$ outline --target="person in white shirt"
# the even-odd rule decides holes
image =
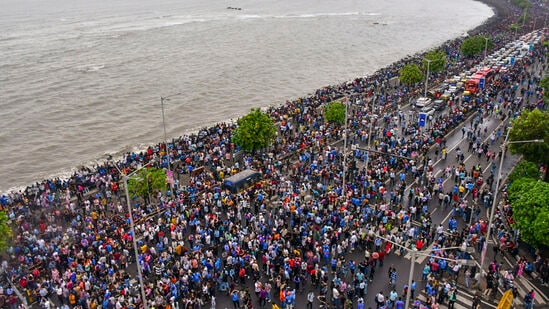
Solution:
[[[313,304],[315,296],[314,291],[310,291],[307,296],[307,307],[308,309],[312,309],[313,308]]]

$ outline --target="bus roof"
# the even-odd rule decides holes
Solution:
[[[225,179],[225,183],[226,182],[234,183],[242,180],[254,175],[258,174],[259,172],[256,171],[251,169],[246,169],[242,171],[237,173],[236,174]]]

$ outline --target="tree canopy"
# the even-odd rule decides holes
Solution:
[[[461,53],[467,56],[473,56],[481,53],[485,50],[485,46],[488,49],[492,48],[493,42],[491,38],[480,35],[472,37],[467,38],[462,42],[461,49]]]
[[[422,65],[424,69],[425,70],[429,69],[430,72],[438,72],[442,71],[445,67],[447,58],[445,52],[441,50],[434,50],[427,53],[422,61]],[[427,62],[430,61],[430,63]]]
[[[163,191],[167,189],[167,181],[166,172],[164,169],[156,168],[144,168],[128,179],[128,189],[131,196],[137,196],[142,198],[148,202],[150,194],[157,192]]]
[[[337,101],[333,101],[324,106],[324,117],[327,122],[333,123],[344,124],[345,120],[345,104],[341,102]]]
[[[530,178],[538,180],[541,176],[540,170],[536,164],[532,162],[523,160],[516,165],[511,173],[509,174],[508,179],[509,183],[512,183],[522,178]]]
[[[510,144],[510,149],[512,153],[521,153],[527,161],[529,161],[542,164],[546,166],[549,164],[549,112],[543,112],[538,109],[535,109],[531,111],[523,111],[519,117],[513,120],[511,129],[509,133],[509,141],[526,141],[539,139],[543,139],[545,142],[513,143]],[[549,173],[546,173],[545,178],[547,180]]]
[[[544,92],[543,98],[546,103],[549,103],[549,76],[546,76],[540,80],[540,86],[543,88]],[[547,40],[544,44],[548,42]],[[547,46],[549,46],[548,44]]]
[[[520,29],[520,25],[515,23],[514,23],[512,24],[511,24],[507,27],[509,27],[509,30],[514,31],[518,31],[516,30]]]
[[[405,84],[410,85],[417,83],[423,80],[424,76],[420,69],[418,65],[414,64],[407,64],[399,71],[400,77],[400,81]]]
[[[254,152],[269,146],[271,145],[276,135],[276,128],[271,117],[265,113],[262,112],[259,108],[255,109],[252,108],[248,114],[238,119],[237,123],[238,125],[234,131],[232,137],[232,141],[243,150],[247,152]]]
[[[525,0],[512,0],[511,2],[515,5],[523,9],[526,9],[530,7],[531,5],[531,3],[529,1]]]
[[[0,211],[0,253],[5,252],[3,251],[7,248],[12,237],[12,232],[11,228],[9,224],[9,218],[5,212],[6,211]]]
[[[512,183],[508,190],[508,198],[512,207],[514,227],[519,229],[522,240],[535,247],[539,247],[540,245],[549,246],[549,199],[546,197],[549,196],[549,183],[543,181],[530,178],[522,178]]]

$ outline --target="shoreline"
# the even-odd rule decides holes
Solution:
[[[37,183],[41,184],[45,182],[57,179],[67,181],[74,177],[74,175],[85,170],[92,170],[106,163],[105,155],[112,155],[120,159],[130,153],[137,153],[145,151],[150,147],[154,148],[164,143],[161,141],[149,145],[141,144],[132,146],[131,150],[125,149],[120,149],[114,152],[106,153],[91,160],[86,164],[82,164],[57,173],[52,174],[45,179],[37,180],[30,184],[18,186],[13,186],[4,191],[0,191],[0,194],[5,195],[20,192],[24,192]],[[494,14],[479,25],[466,32],[470,35],[481,32],[499,23],[503,19],[513,15],[512,9],[507,1],[502,2],[497,0],[474,0],[488,6],[493,10]],[[416,53],[400,59],[384,67],[377,69],[370,76],[364,77],[357,77],[356,79],[364,78],[375,79],[382,75],[388,70],[400,64],[416,61],[422,57],[429,50],[436,49],[461,41],[463,37],[459,36],[448,40],[428,50],[423,50]],[[196,128],[187,133],[171,139],[172,142],[182,138],[197,135],[202,130],[207,130],[217,125],[213,123],[200,128]],[[271,109],[276,109],[284,106],[284,102],[275,104],[262,108],[262,110]],[[228,125],[236,123],[235,119],[228,119],[217,123],[223,123]],[[337,84],[319,87],[318,89],[337,86]],[[287,100],[295,100],[296,98]]]
[[[231,305],[230,291],[241,291],[243,302],[255,304],[259,297],[256,287],[270,277],[275,297],[279,291],[296,283],[295,290],[300,291],[301,275],[290,270],[284,277],[280,270],[287,269],[284,254],[268,254],[278,248],[288,249],[288,258],[305,261],[317,271],[331,259],[367,264],[373,239],[365,240],[367,232],[400,235],[392,230],[398,226],[404,236],[412,231],[402,219],[387,221],[398,212],[411,221],[419,221],[411,200],[424,196],[423,205],[429,206],[430,200],[451,188],[453,183],[443,184],[459,170],[466,174],[470,163],[458,151],[465,141],[464,133],[459,133],[478,112],[479,119],[471,122],[467,139],[483,138],[477,125],[487,118],[484,132],[496,132],[518,108],[505,105],[500,116],[497,105],[489,100],[474,103],[459,96],[450,98],[450,113],[442,113],[425,127],[407,135],[409,125],[417,124],[410,102],[423,92],[423,82],[412,86],[394,86],[389,84],[403,64],[422,61],[422,52],[378,70],[371,76],[321,88],[306,96],[262,109],[274,120],[279,131],[278,140],[255,156],[239,151],[230,140],[236,126],[227,121],[209,125],[207,132],[181,136],[154,144],[142,153],[129,153],[107,160],[95,161],[96,166],[64,183],[52,181],[0,200],[14,230],[14,240],[5,252],[6,274],[29,295],[29,302],[39,300],[56,306],[60,303],[136,308],[145,301],[155,307],[203,307],[211,297],[212,309]],[[326,125],[321,108],[331,100],[350,100],[351,122],[356,121],[357,134],[351,137],[351,144],[369,148],[371,134],[383,152],[407,156],[395,161],[375,155],[371,165],[359,172],[353,171],[348,184],[341,160],[343,125]],[[180,182],[168,194],[166,185],[155,189],[157,197],[140,200],[133,200],[128,196],[127,174],[148,165],[172,170]],[[253,168],[263,173],[264,183],[233,193],[222,188],[225,177],[246,168]],[[486,97],[497,97],[530,71],[531,59],[538,59],[541,53],[537,50],[509,70],[510,79],[502,88],[487,86]],[[454,72],[461,72],[484,60],[481,55],[472,60],[450,59],[444,74],[433,74],[432,87]],[[443,147],[443,155],[456,150],[459,169],[440,159],[435,143]],[[450,58],[458,54],[461,37],[440,44]],[[372,304],[372,291],[387,289],[378,273],[363,304]],[[420,229],[421,246],[428,248],[433,239],[430,224]],[[336,247],[328,246],[342,236],[351,240],[351,252],[342,252],[348,245],[346,241]],[[516,40],[514,34],[506,33],[504,39],[496,42],[494,48]],[[381,132],[372,114],[382,115],[388,121]],[[443,181],[437,189],[429,185],[445,167]],[[421,208],[423,222],[442,207],[434,209]],[[433,226],[448,220],[440,211],[432,219]],[[356,255],[351,233],[360,234],[364,242],[358,244]],[[488,35],[498,34],[501,18],[497,17]],[[353,294],[344,294],[345,303],[356,301],[356,286]],[[391,248],[376,249],[381,262]],[[305,297],[293,295],[298,308],[304,306]],[[337,267],[321,281],[338,278]],[[488,152],[497,148],[486,144],[486,160],[495,160]],[[408,264],[403,257],[404,264],[396,263],[400,273]],[[452,250],[453,243],[445,240],[442,246]],[[280,285],[274,284],[277,273],[281,276]],[[458,195],[449,190],[447,196],[455,199]],[[477,167],[483,178],[488,170]],[[312,288],[303,280],[302,290]],[[398,198],[388,201],[389,191]],[[349,162],[362,160],[357,154]],[[329,289],[318,294],[328,297]],[[255,280],[256,297],[251,293]],[[350,282],[346,274],[340,281]],[[405,197],[409,184],[411,196]],[[372,123],[376,123],[376,134],[372,130]],[[389,181],[397,175],[398,183]],[[474,185],[481,191],[483,183]],[[400,171],[389,177],[389,171]],[[392,277],[394,289],[398,280]],[[374,278],[373,264],[370,279]]]

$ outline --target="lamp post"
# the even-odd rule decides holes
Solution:
[[[489,39],[488,37],[484,37],[485,43],[484,53],[483,64],[483,68],[485,65],[487,53],[487,48]]]
[[[410,304],[411,288],[416,260],[417,255],[426,256],[430,255],[427,253],[420,252],[415,248],[411,249],[394,242],[378,234],[375,235],[375,236],[388,242],[407,251],[411,253],[411,262],[409,274],[408,279],[408,292],[406,296],[405,308],[410,308]],[[456,262],[468,266],[477,265],[476,261],[472,260],[462,259],[452,259],[448,258],[438,257],[439,259]],[[448,247],[436,249],[434,250],[439,251],[444,251],[454,249],[459,249],[466,252],[470,253],[474,252],[474,248],[470,247]]]
[[[430,63],[434,60],[430,59],[424,59],[427,63],[427,72],[425,82],[424,97],[428,96],[427,95],[428,81],[429,77]]]
[[[368,151],[371,149],[370,143],[371,141],[371,137],[372,131],[374,110],[375,104],[377,97],[375,94],[371,102],[371,114],[369,128],[367,144],[367,147]],[[367,172],[369,164],[370,158],[369,159],[370,154],[367,151],[366,164],[366,172]]]
[[[168,96],[162,97],[163,96],[160,97],[161,105],[161,110],[163,127],[164,137],[165,148],[167,159],[167,168],[168,172],[172,172],[172,182],[170,185],[170,190],[172,198],[173,198],[173,173],[171,169],[171,163],[169,150],[167,140],[167,135],[166,126],[165,115],[164,102],[169,100],[172,97],[177,96],[183,94],[180,92]]]
[[[348,107],[348,103],[346,99],[344,103],[345,105],[345,115],[344,136],[343,157],[343,169],[342,190],[342,194],[345,199],[346,174],[347,166],[346,167],[347,147],[347,137]]]
[[[140,263],[139,262],[139,254],[137,245],[136,234],[134,223],[132,210],[128,186],[128,181],[131,177],[144,168],[148,166],[150,162],[142,166],[136,170],[129,174],[125,174],[119,169],[117,165],[113,162],[113,164],[120,174],[122,175],[122,179],[124,183],[125,194],[126,196],[127,210],[129,214],[130,223],[130,227],[132,232],[132,240],[135,257],[136,266],[139,279],[141,297],[144,309],[148,309],[149,307],[147,303],[145,290],[144,287],[144,280]]]
[[[499,167],[496,182],[495,193],[493,197],[492,206],[488,223],[487,234],[485,242],[482,250],[481,257],[481,272],[484,267],[485,263],[485,256],[489,240],[490,240],[491,230],[494,214],[498,203],[497,198],[499,191],[500,184],[501,178],[501,173],[503,166],[506,151],[506,147],[510,144],[527,143],[542,143],[545,141],[542,139],[527,140],[517,141],[508,141],[509,135],[509,131],[508,131],[505,138],[504,142],[500,146],[501,150],[501,154]]]
[[[24,297],[20,290],[17,287],[12,281],[10,278],[10,275],[5,271],[4,270],[4,274],[6,278],[6,279],[11,287],[12,287],[14,292],[21,302],[21,306],[22,304],[23,308],[28,309],[29,307],[28,302],[26,297]]]

